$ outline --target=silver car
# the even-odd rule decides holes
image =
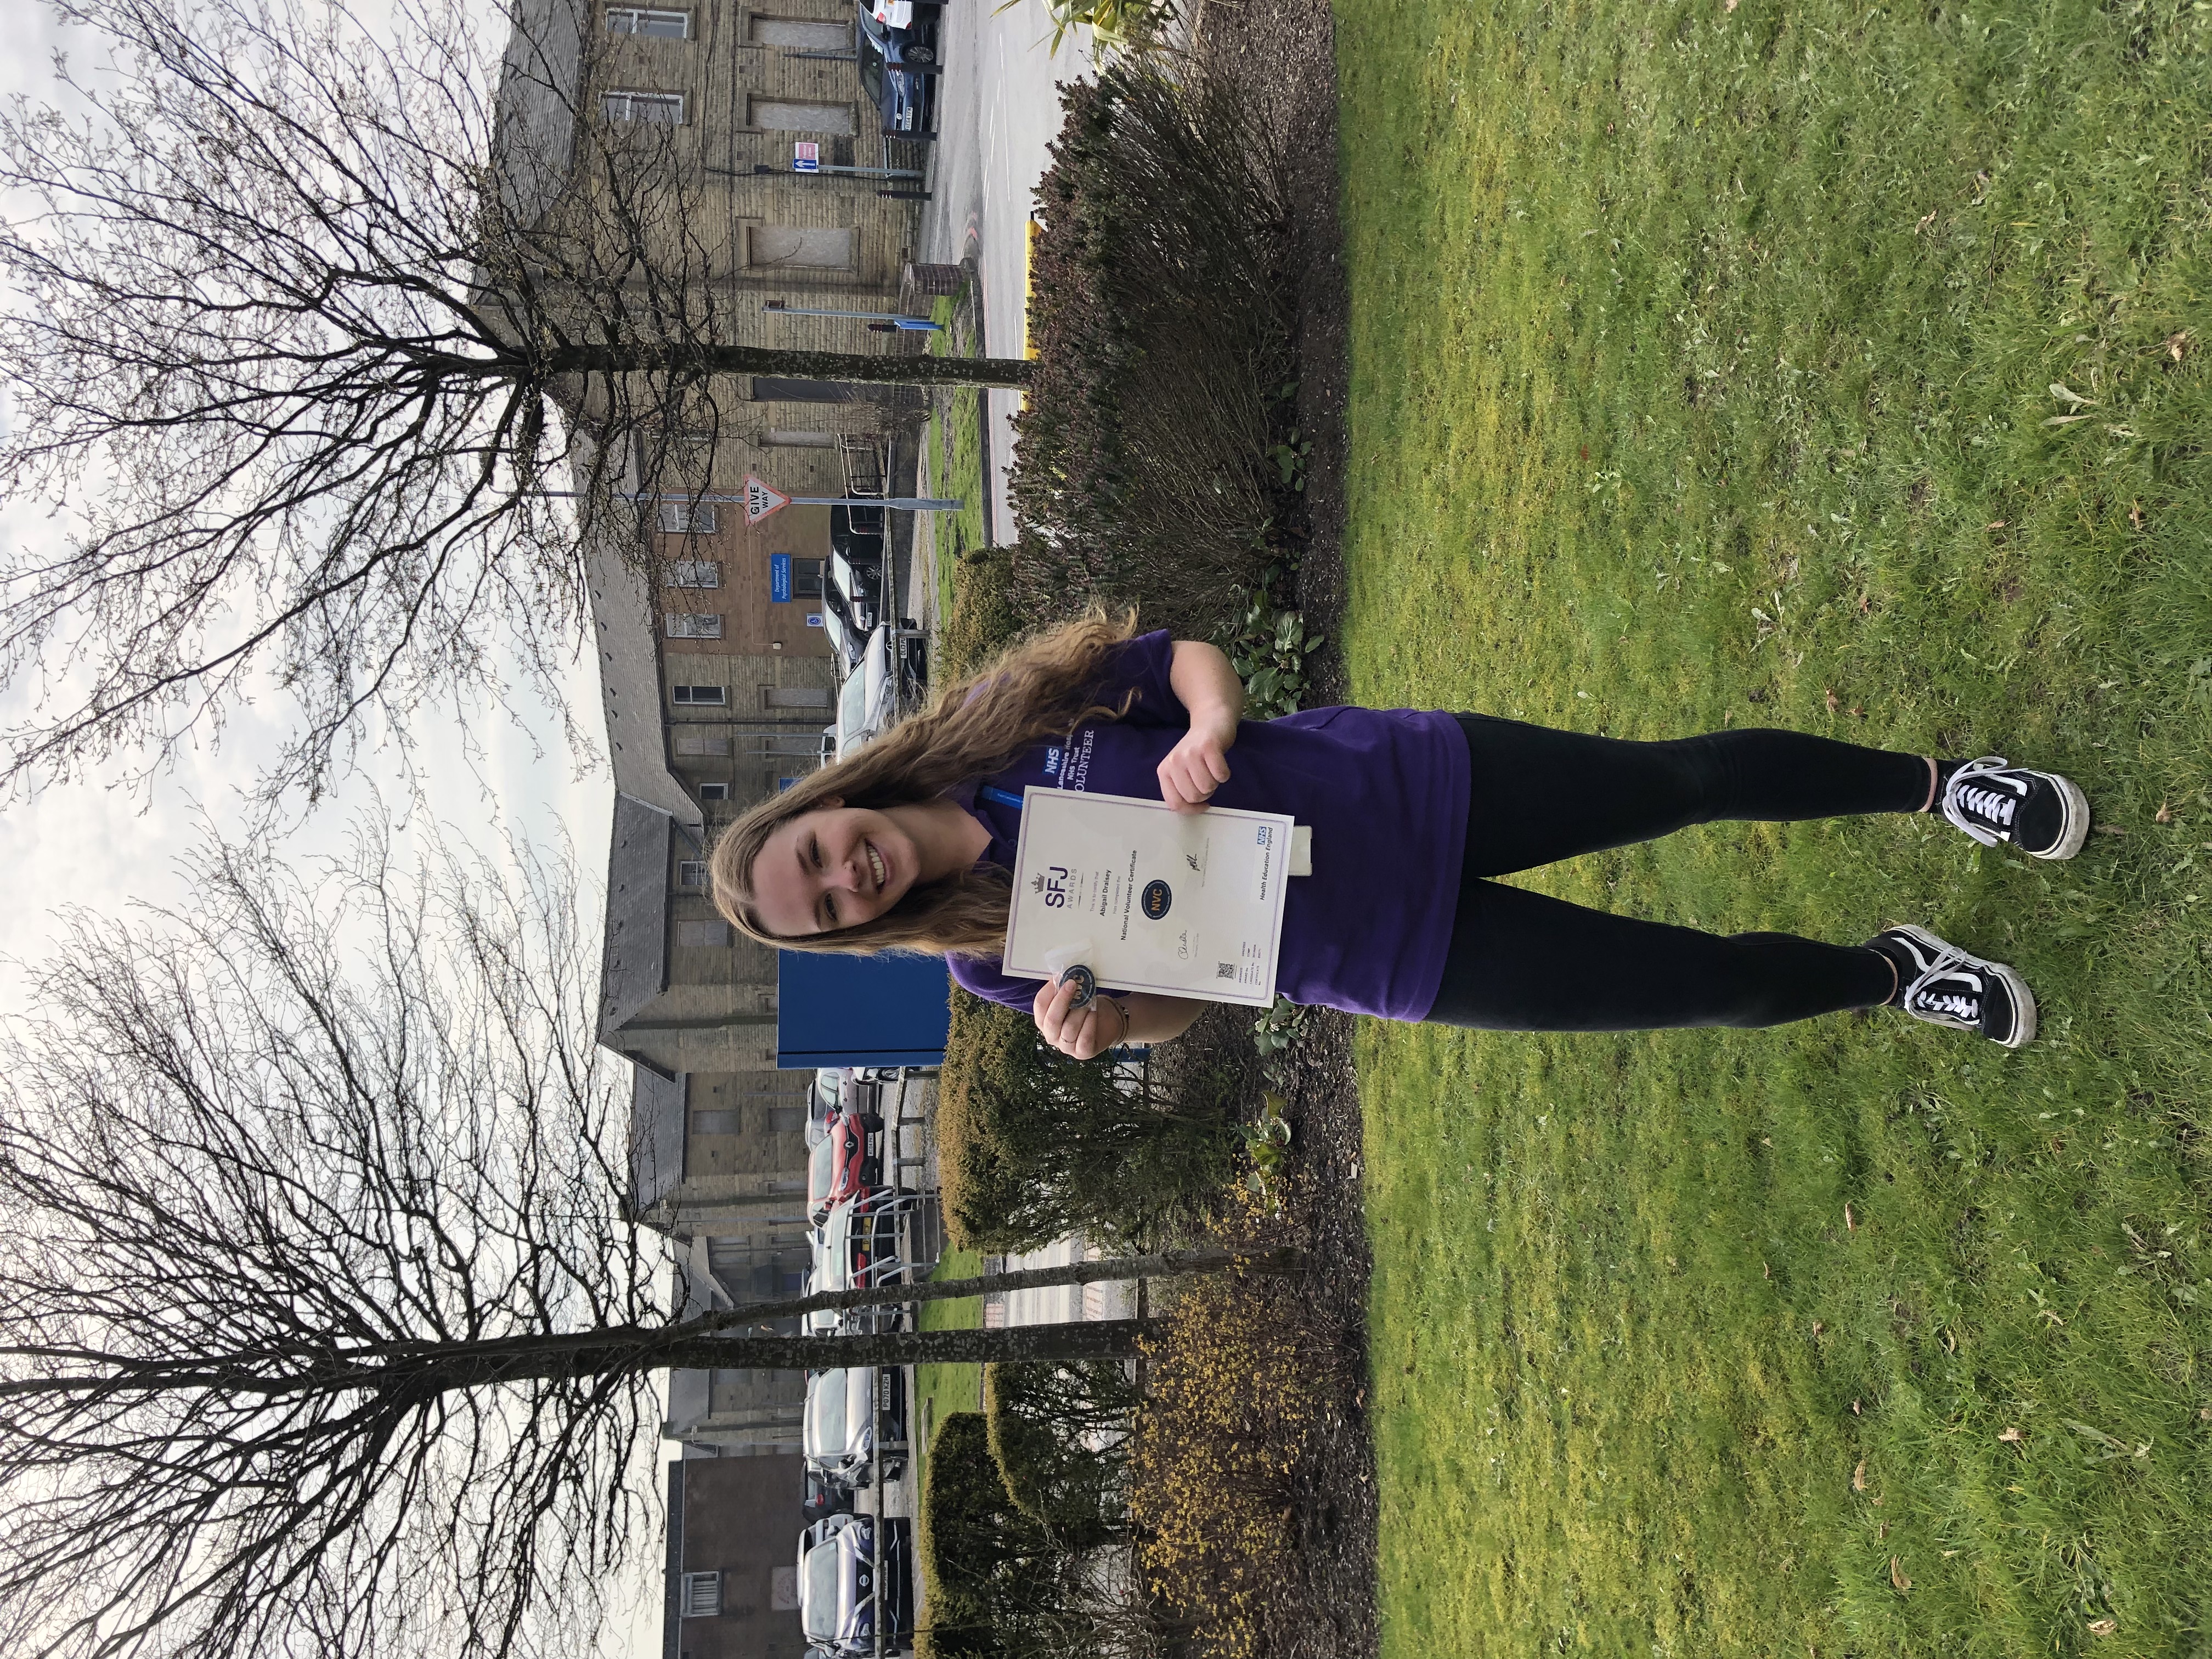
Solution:
[[[883,1449],[903,1449],[907,1439],[905,1373],[900,1367],[850,1367],[810,1372],[802,1428],[802,1450],[807,1468],[847,1488],[856,1489],[872,1484],[880,1422]],[[885,1478],[896,1477],[903,1461],[885,1457]]]
[[[874,1653],[876,1632],[880,1622],[887,1654],[908,1650],[913,1624],[911,1522],[904,1518],[842,1514],[826,1518],[802,1532],[797,1553],[802,1631],[810,1646],[827,1659],[862,1659]]]
[[[923,638],[919,629],[894,629],[887,625],[877,628],[869,637],[860,663],[845,678],[839,696],[836,724],[825,734],[834,736],[836,758],[842,760],[881,735],[896,718],[905,693],[919,687]]]

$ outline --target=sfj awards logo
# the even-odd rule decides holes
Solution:
[[[1147,884],[1142,890],[1140,899],[1143,914],[1147,919],[1157,921],[1164,918],[1169,912],[1172,900],[1171,890],[1166,881],[1155,879]]]
[[[1032,890],[1042,894],[1047,908],[1064,908],[1069,902],[1066,884],[1069,872],[1065,867],[1053,866],[1047,872],[1040,873],[1032,878]]]

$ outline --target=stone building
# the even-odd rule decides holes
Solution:
[[[667,1464],[669,1529],[663,1659],[806,1659],[807,1650],[800,1630],[796,1569],[801,1462],[795,1455],[734,1462],[689,1458]]]

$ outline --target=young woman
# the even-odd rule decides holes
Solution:
[[[1179,1036],[1206,1005],[1160,995],[1103,994],[1078,1010],[1076,986],[1012,979],[1000,970],[1023,787],[1031,784],[1159,799],[1191,811],[1215,804],[1289,813],[1312,830],[1312,872],[1288,884],[1277,988],[1291,1000],[1393,1018],[1501,1030],[1589,1030],[1773,1024],[1879,1005],[2019,1048],[2034,1036],[2035,1002],[2019,975],[1906,925],[1847,947],[1769,932],[1727,937],[1595,912],[1491,878],[1716,819],[1793,820],[1860,813],[1936,811],[1975,840],[2051,860],[2073,856],[2089,829],[2087,801],[2067,779],[2009,766],[2000,757],[1947,762],[1780,731],[1744,730],[1652,744],[1583,736],[1486,716],[1343,707],[1244,722],[1241,683],[1217,647],[1116,626],[1096,615],[1024,645],[862,750],[753,808],[721,837],[711,856],[714,899],[725,915],[750,937],[788,949],[944,953],[957,981],[976,994],[1032,1014],[1046,1042],[1075,1057]]]

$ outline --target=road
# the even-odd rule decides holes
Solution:
[[[1006,10],[994,10],[994,0],[951,0],[939,28],[945,56],[930,202],[923,208],[921,258],[950,264],[973,258],[978,273],[986,355],[1012,356],[1021,351],[1026,265],[1026,226],[1035,185],[1048,165],[1047,147],[1061,125],[1055,83],[1089,76],[1091,63],[1089,31],[1076,31],[1054,58],[1048,50],[1053,27],[1042,0],[1022,0]],[[991,392],[988,441],[991,498],[987,527],[994,542],[1012,541],[1014,531],[1005,485],[1018,394]]]

